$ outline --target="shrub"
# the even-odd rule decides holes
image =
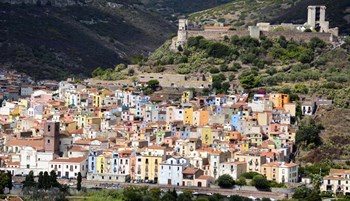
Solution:
[[[246,172],[242,174],[241,177],[243,177],[247,179],[253,179],[254,176],[259,175],[259,173],[253,172]]]
[[[211,74],[216,74],[220,72],[220,70],[216,67],[211,67],[209,71]]]
[[[226,174],[219,176],[219,177],[216,182],[217,182],[218,185],[222,188],[230,188],[234,186],[235,184],[235,182],[231,176],[227,174]]]
[[[223,72],[227,72],[229,69],[227,65],[226,64],[222,64],[221,66],[220,64],[220,71]]]
[[[265,177],[262,175],[257,175],[253,177],[252,181],[252,185],[256,187],[257,189],[261,189],[264,190],[269,189],[269,183],[266,178],[267,177]]]

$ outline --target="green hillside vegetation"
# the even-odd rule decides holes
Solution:
[[[152,13],[135,5],[135,1],[114,1],[122,7],[114,8],[108,6],[106,1],[99,0],[83,6],[54,7],[49,5],[18,5],[0,4],[0,15],[2,25],[0,29],[0,64],[2,68],[9,68],[24,72],[38,79],[61,79],[73,75],[82,77],[89,76],[92,70],[99,66],[103,68],[114,66],[119,63],[125,63],[131,60],[134,56],[148,53],[161,45],[175,30],[175,26],[162,19],[157,13]]]
[[[203,11],[191,14],[189,19],[199,24],[212,24],[218,22],[230,24],[236,27],[246,27],[250,25],[254,25],[258,22],[269,22],[272,24],[277,24],[285,22],[288,23],[295,23],[302,24],[306,22],[307,16],[307,5],[326,5],[327,9],[327,18],[330,22],[330,27],[339,27],[342,33],[350,33],[350,29],[348,25],[350,21],[350,14],[348,9],[350,6],[350,2],[346,0],[338,0],[336,4],[332,1],[324,0],[266,0],[262,1],[254,0],[237,0],[232,2]]]
[[[212,88],[223,92],[228,92],[219,85],[225,82],[235,83],[238,81],[244,89],[264,88],[268,91],[281,91],[300,94],[312,94],[321,95],[334,100],[335,105],[341,107],[349,107],[349,99],[350,65],[348,48],[349,44],[347,44],[342,48],[334,48],[317,38],[313,38],[309,43],[290,40],[286,40],[283,36],[276,40],[265,38],[258,40],[248,36],[242,37],[234,36],[230,38],[226,37],[223,41],[210,41],[200,37],[189,38],[188,43],[183,47],[181,52],[173,52],[169,50],[170,42],[168,42],[154,52],[148,59],[148,64],[154,66],[175,65],[174,69],[178,74],[201,73],[212,73],[214,83]]]

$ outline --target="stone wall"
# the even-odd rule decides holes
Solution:
[[[321,33],[309,32],[305,32],[293,31],[289,30],[287,31],[261,31],[261,36],[265,36],[269,38],[278,38],[281,36],[285,36],[287,40],[288,39],[292,39],[296,41],[310,41],[311,38],[317,37],[326,42],[332,42],[331,40],[332,34],[330,33]],[[207,39],[212,40],[219,40],[223,39],[226,34],[229,37],[236,35],[240,37],[245,36],[249,36],[250,34],[251,33],[247,30],[239,31],[230,31],[232,30],[226,31],[194,31],[190,30],[189,32],[188,30],[188,37],[191,37],[202,36]]]
[[[218,40],[223,39],[225,35],[229,36],[237,35],[241,37],[241,36],[245,36],[249,35],[249,31],[248,30],[238,31],[231,30],[225,31],[227,30],[219,31],[190,31],[192,30],[188,31],[188,37],[191,37],[202,36],[207,39],[212,40]]]
[[[151,74],[144,74],[138,75],[138,79],[140,83],[145,83],[151,80],[155,80],[155,79],[159,81],[159,85],[166,88],[168,87],[183,88],[210,88],[212,84],[212,82],[211,77],[205,76],[194,76],[175,74],[149,73]]]
[[[263,36],[265,36],[269,38],[279,38],[280,36],[284,36],[285,38],[289,40],[292,39],[295,41],[309,41],[313,38],[316,37],[326,42],[331,42],[331,34],[329,33],[324,33],[306,32],[280,31],[272,31],[270,32],[264,31],[260,34]]]

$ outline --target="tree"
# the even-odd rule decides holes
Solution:
[[[0,194],[4,194],[5,187],[8,186],[9,181],[8,181],[9,179],[8,174],[5,172],[1,172],[0,175]]]
[[[216,67],[211,67],[209,71],[211,74],[216,74],[220,72],[220,70]]]
[[[81,172],[79,172],[77,178],[77,190],[80,191],[81,190],[81,186],[82,178]]]
[[[147,84],[151,89],[155,91],[156,89],[159,85],[159,81],[157,80],[149,80],[147,83]]]
[[[23,185],[24,189],[26,187],[35,187],[36,185],[36,183],[34,179],[34,175],[33,171],[30,171],[28,175],[25,177],[25,182],[24,180]]]
[[[230,74],[228,78],[230,80],[228,81],[233,81],[235,77],[235,75],[234,74]]]
[[[140,192],[137,188],[133,186],[128,186],[130,187],[123,188],[123,196],[125,201],[142,201],[142,196]]]
[[[48,189],[51,188],[50,182],[50,178],[48,172],[46,171],[44,172],[43,181],[43,186],[46,191]]]
[[[236,182],[237,185],[242,186],[246,185],[247,183],[246,182],[246,178],[242,176],[240,176],[238,180]]]
[[[321,199],[318,191],[312,190],[308,188],[304,185],[296,188],[294,193],[293,195],[293,199],[301,200],[306,201],[321,201]]]
[[[162,196],[161,201],[176,201],[177,199],[173,196],[172,192],[169,191],[171,190],[168,191]]]
[[[132,68],[131,68],[129,69],[128,70],[128,76],[133,76],[135,72],[136,71]]]
[[[252,184],[254,186],[258,189],[265,190],[269,188],[269,184],[266,178],[267,177],[265,177],[262,175],[257,175],[253,177]]]
[[[317,174],[313,174],[311,175],[312,183],[314,190],[319,192],[320,191],[320,187],[322,183],[323,179],[323,177],[321,175]]]
[[[96,77],[101,75],[105,72],[104,71],[101,67],[96,68],[94,71],[92,71],[91,75],[92,73],[92,77]]]
[[[13,186],[12,179],[12,175],[10,171],[7,171],[7,175],[8,179],[7,187],[9,190],[10,193],[11,191]]]
[[[218,185],[222,188],[230,188],[234,186],[235,184],[235,182],[232,177],[228,174],[224,174],[220,176],[219,177],[216,182],[217,182]]]
[[[296,144],[298,145],[302,144],[302,143],[306,145],[306,146],[312,143],[313,143],[316,145],[320,145],[322,142],[320,137],[319,134],[322,128],[322,125],[318,123],[312,118],[307,117],[302,120],[299,125],[299,129],[297,130],[296,137]]]
[[[117,72],[119,72],[127,68],[128,67],[124,64],[119,64],[115,67],[114,71]]]
[[[43,184],[44,186],[43,172],[41,171],[39,172],[38,181],[38,187],[39,189],[43,189],[44,188]]]
[[[155,200],[160,200],[161,192],[160,188],[151,188],[149,191],[150,196]]]
[[[227,72],[229,69],[227,65],[226,64],[222,64],[221,66],[220,64],[220,71],[223,72]]]
[[[52,170],[50,173],[50,178],[49,176],[50,182],[50,187],[56,187],[61,188],[61,186],[59,182],[57,180],[57,176],[56,171]]]

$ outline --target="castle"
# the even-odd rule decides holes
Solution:
[[[329,28],[329,23],[326,19],[326,6],[315,5],[313,6],[308,6],[308,13],[307,22],[303,24],[284,23],[276,25],[272,25],[269,23],[259,23],[255,26],[250,26],[245,30],[231,30],[231,27],[227,26],[206,26],[202,29],[198,30],[189,28],[189,23],[187,19],[179,19],[179,25],[177,37],[173,38],[171,48],[172,50],[176,51],[180,45],[182,48],[190,37],[202,36],[207,39],[214,40],[218,40],[222,39],[226,36],[231,36],[235,35],[240,36],[250,36],[255,38],[259,38],[263,36],[273,38],[278,38],[283,35],[287,39],[292,39],[298,41],[308,41],[312,38],[317,37],[327,42],[333,42],[337,40],[338,34],[338,28]],[[307,31],[312,30],[313,32]]]

